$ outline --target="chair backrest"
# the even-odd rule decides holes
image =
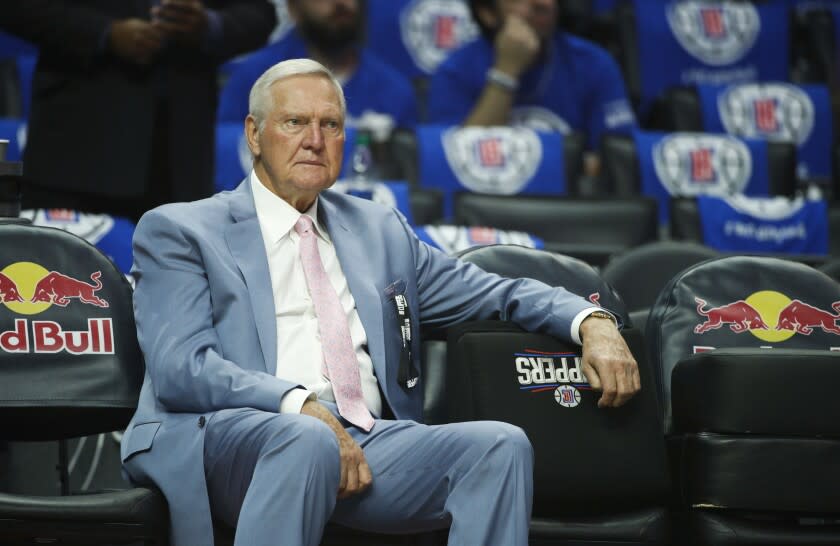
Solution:
[[[566,156],[566,136],[556,133],[537,132],[531,129],[506,127],[451,127],[428,125],[417,128],[419,177],[422,186],[442,189],[446,195],[446,215],[450,218],[452,211],[451,195],[460,191],[497,195],[540,194],[560,195],[570,193],[569,189],[579,173],[582,159],[582,147],[578,149],[576,137],[571,137],[573,152],[581,154],[571,158]]]
[[[840,285],[823,273],[801,263],[766,257],[731,256],[709,260],[688,268],[672,279],[660,294],[651,312],[646,329],[649,353],[664,395],[665,419],[666,427],[671,428],[671,374],[677,363],[690,355],[719,348],[779,348],[828,350],[840,346],[840,327],[835,323],[840,317]]]
[[[460,259],[474,264],[486,271],[492,272],[508,278],[531,278],[542,282],[550,286],[561,287],[615,313],[625,325],[629,325],[629,318],[626,305],[619,294],[609,283],[605,281],[591,265],[574,257],[543,250],[514,245],[491,245],[468,249],[458,254]]]
[[[443,193],[439,190],[412,187],[409,191],[409,196],[412,215],[414,219],[415,225],[424,225],[435,224],[443,219]]]
[[[480,322],[465,324],[450,330],[448,338],[447,391],[451,415],[458,420],[502,420],[523,427],[535,449],[534,512],[536,516],[555,516],[633,507],[661,506],[667,493],[668,485],[659,408],[651,371],[646,361],[640,335],[632,329],[625,332],[626,338],[639,363],[645,389],[623,408],[605,411],[597,408],[597,393],[590,390],[579,369],[580,348],[543,335],[527,333],[506,323]],[[497,246],[468,250],[461,257],[489,271],[507,276],[536,278],[553,285],[561,285],[580,295],[599,293],[601,305],[624,313],[620,298],[588,265],[572,258],[538,250]]]
[[[833,143],[832,110],[827,86],[818,84],[802,84],[798,85],[782,82],[763,82],[728,85],[700,85],[697,90],[702,116],[703,130],[710,132],[723,132],[739,137],[764,139],[776,142],[787,142],[796,145],[798,158],[797,173],[800,178],[830,178],[832,171],[832,147]]]
[[[620,294],[630,311],[648,309],[653,306],[660,292],[674,276],[688,267],[703,261],[719,256],[718,252],[704,245],[689,242],[657,241],[631,249],[611,258],[600,274]]]
[[[366,14],[367,35],[366,46],[379,57],[411,79],[430,75],[450,52],[478,36],[479,32],[465,0],[367,0]]]
[[[731,83],[761,80],[786,80],[788,76],[788,15],[786,2],[766,2],[760,3],[719,1],[701,2],[652,2],[645,0],[633,0],[638,56],[638,90],[643,109],[671,86],[712,82]]]
[[[528,232],[544,240],[546,249],[578,257],[594,265],[603,265],[611,255],[632,247],[656,240],[658,236],[657,217],[657,201],[643,197],[621,198],[573,198],[558,196],[531,196],[527,195],[505,196],[458,193],[455,200],[455,223],[460,225],[485,226]]]
[[[62,230],[17,223],[0,224],[0,379],[0,419],[4,423],[1,435],[8,439],[29,440],[69,438],[124,428],[135,411],[144,372],[143,359],[137,342],[130,287],[125,277],[102,253],[82,239]]]

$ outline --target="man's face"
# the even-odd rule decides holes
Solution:
[[[289,0],[288,7],[291,15],[303,36],[317,47],[329,50],[341,49],[356,42],[360,36],[361,28],[361,16],[358,0]]]
[[[534,30],[541,39],[545,40],[551,37],[555,31],[557,22],[558,12],[557,0],[496,0],[497,12],[502,21],[511,14],[515,14],[523,18]]]
[[[267,114],[262,131],[258,129],[256,121],[251,115],[246,120],[246,134],[250,148],[255,158],[255,169],[260,179],[275,193],[300,210],[304,210],[319,192],[331,186],[337,178],[342,164],[344,137],[344,120],[337,91],[329,79],[320,75],[301,75],[283,79],[273,84],[270,89],[273,99],[273,106]]]

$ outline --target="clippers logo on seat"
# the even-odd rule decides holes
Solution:
[[[666,7],[666,17],[671,30],[679,44],[690,54],[704,63],[715,66],[729,65],[742,59],[752,48],[761,30],[761,20],[757,9],[749,2],[741,2],[698,0],[683,0],[674,2]]]
[[[729,303],[714,305],[705,299],[695,296],[697,313],[704,319],[694,327],[694,334],[701,334],[726,327],[732,332],[738,334],[748,332],[760,340],[770,342],[782,342],[798,334],[808,336],[818,330],[829,334],[840,335],[840,327],[837,323],[840,318],[840,300],[830,304],[831,311],[796,299],[791,300],[788,296],[777,291],[765,290],[752,293],[746,298]]]
[[[30,262],[16,262],[0,270],[0,304],[17,315],[31,316],[45,312],[53,306],[64,307],[82,304],[100,308],[109,308],[108,301],[98,296],[97,292],[102,289],[101,271],[91,272],[89,281],[75,278],[58,271],[49,271],[41,265]],[[114,338],[111,318],[87,318],[87,329],[80,331],[64,330],[61,324],[53,320],[30,320],[26,318],[16,318],[10,330],[0,332],[0,350],[11,353],[54,353],[65,351],[73,355],[86,354],[114,354]]]
[[[514,353],[514,362],[518,376],[517,378],[520,390],[532,393],[553,392],[556,402],[564,407],[575,407],[580,403],[582,390],[592,390],[581,370],[581,356],[574,353],[552,353],[526,349],[520,353]]]
[[[447,129],[441,136],[443,149],[448,162],[459,182],[467,189],[479,193],[511,195],[520,192],[534,176],[542,160],[543,149],[541,140],[535,131],[521,128],[497,127],[469,127]]]
[[[723,196],[743,192],[749,182],[752,172],[752,157],[749,150],[745,144],[733,137],[695,133],[677,133],[665,137],[653,147],[652,152],[655,171],[659,179],[672,196],[695,196],[700,194],[719,195]]]
[[[718,109],[722,123],[728,133],[742,137],[761,138],[775,141],[792,142],[800,145],[808,140],[814,127],[815,109],[813,102],[807,94],[796,86],[784,83],[771,84],[743,84],[730,86],[718,96]]]
[[[446,57],[450,51],[475,38],[478,34],[478,29],[473,20],[466,3],[460,0],[416,0],[401,11],[400,28],[403,42],[414,63],[427,73],[432,73]]]

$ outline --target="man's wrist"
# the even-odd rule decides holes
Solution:
[[[486,74],[486,82],[494,85],[512,93],[517,92],[519,85],[519,80],[517,75],[508,70],[502,69],[494,66],[489,69]]]

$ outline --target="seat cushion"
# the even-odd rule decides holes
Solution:
[[[840,521],[829,522],[816,518],[806,519],[787,517],[770,517],[766,515],[759,518],[750,515],[717,510],[694,510],[679,519],[676,528],[680,529],[682,536],[676,537],[674,544],[690,546],[835,546],[840,543]]]
[[[70,522],[84,524],[94,523],[113,524],[139,524],[155,529],[162,529],[165,533],[168,528],[168,512],[166,500],[158,490],[145,488],[135,488],[102,493],[50,497],[42,496],[11,495],[0,493],[0,521],[20,520],[44,522]]]
[[[669,522],[667,512],[664,508],[651,508],[622,512],[583,516],[562,516],[555,518],[533,518],[531,522],[529,543],[533,546],[566,545],[570,544],[581,545],[614,546],[636,544],[667,544],[669,535]]]
[[[832,514],[840,518],[840,470],[837,463],[840,459],[840,439],[775,436],[726,435],[702,433],[682,435],[682,452],[679,458],[679,488],[687,505],[723,509],[739,509],[752,511]]]

